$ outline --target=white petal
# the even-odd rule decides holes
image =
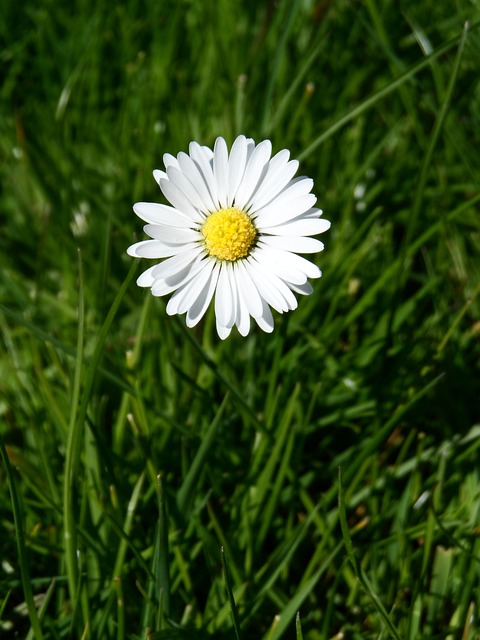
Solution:
[[[255,142],[253,138],[246,138],[247,146],[247,165],[255,148]]]
[[[265,276],[264,271],[250,256],[245,262],[245,266],[251,278],[254,282],[261,297],[277,311],[281,313],[285,312],[289,310],[289,306],[277,287],[275,287],[271,278],[270,280]]]
[[[133,209],[137,216],[149,223],[164,225],[175,227],[186,228],[194,226],[188,218],[175,208],[165,205],[155,203],[143,202],[138,202],[133,205]]]
[[[167,173],[161,170],[155,169],[153,172],[154,179],[155,179],[158,185],[159,185],[160,181],[160,179],[165,178],[167,178]]]
[[[138,286],[143,287],[151,287],[153,284],[155,280],[152,275],[152,272],[156,265],[154,265],[145,271],[138,277],[136,282]]]
[[[215,209],[219,209],[219,203],[213,171],[209,160],[204,149],[196,142],[191,142],[189,148],[190,156],[195,163],[210,193]]]
[[[296,266],[292,265],[290,261],[286,262],[281,254],[287,252],[281,252],[264,246],[258,246],[255,250],[254,255],[259,264],[269,271],[285,281],[294,283],[295,284],[303,284],[306,282],[307,278],[306,274]]]
[[[215,179],[217,192],[221,208],[227,208],[228,174],[228,152],[226,142],[222,137],[218,137],[215,142],[213,160],[213,171]]]
[[[244,175],[247,158],[247,142],[245,136],[241,135],[236,138],[233,144],[230,153],[228,171],[228,193],[227,206],[230,207],[233,202],[239,186]]]
[[[289,286],[279,277],[268,269],[264,269],[252,256],[248,259],[252,266],[250,273],[252,277],[255,272],[255,281],[260,290],[259,283],[264,283],[265,289],[262,293],[266,301],[270,303],[272,307],[281,313],[285,311],[297,309],[298,303]],[[281,299],[283,305],[281,309],[277,307],[270,301],[268,296],[275,296],[276,299]]]
[[[261,214],[267,217],[271,211],[277,209],[286,202],[292,202],[297,200],[308,194],[311,198],[315,198],[314,203],[302,211],[306,211],[309,207],[310,209],[316,201],[316,197],[312,194],[310,192],[314,184],[312,179],[300,176],[300,177],[290,180],[284,189],[278,191],[277,194],[268,204],[261,208],[256,207],[256,215],[259,216]]]
[[[230,335],[231,331],[231,327],[226,327],[219,325],[217,320],[217,332],[220,338],[220,339],[224,340]]]
[[[271,236],[263,234],[261,238],[262,242],[274,248],[286,250],[297,253],[314,253],[324,250],[324,244],[319,240],[309,237],[298,237],[276,236]]]
[[[171,293],[193,279],[203,268],[203,261],[197,261],[192,265],[190,263],[182,269],[166,279],[155,279],[151,289],[153,296],[162,296]],[[154,270],[152,270],[152,275],[154,278]]]
[[[165,279],[178,273],[185,267],[186,267],[190,264],[193,265],[197,257],[204,252],[203,247],[199,247],[195,245],[191,249],[180,254],[168,259],[157,265],[153,273],[154,279]]]
[[[235,323],[237,313],[238,305],[238,293],[235,280],[233,266],[232,262],[227,262],[225,265],[225,269],[231,295],[231,317],[225,324],[226,327],[233,326]]]
[[[235,292],[237,305],[236,306],[236,312],[235,323],[240,334],[244,337],[249,334],[250,326],[250,316],[246,302],[240,290],[239,292],[237,278],[234,276],[230,278],[230,283],[234,292]]]
[[[273,156],[269,161],[265,178],[267,182],[274,178],[282,172],[289,162],[290,154],[289,150],[283,149]],[[297,161],[295,160],[291,162],[297,163]],[[262,190],[263,188],[263,182],[262,184]]]
[[[215,260],[204,260],[202,269],[197,275],[176,291],[167,304],[166,310],[168,315],[183,314],[195,303],[209,279],[215,264]]]
[[[213,157],[213,152],[211,148],[205,145],[203,145],[202,144],[201,149],[209,162],[211,162],[211,161]]]
[[[189,309],[187,313],[186,322],[187,326],[191,328],[197,324],[204,315],[212,299],[217,283],[220,269],[220,265],[218,262],[211,273],[207,282],[198,296],[196,301]]]
[[[253,193],[263,176],[266,165],[270,157],[272,146],[270,140],[264,140],[254,148],[246,167],[244,176],[235,197],[235,204],[238,208],[243,209]]]
[[[272,332],[274,328],[274,322],[272,314],[270,309],[266,302],[263,299],[263,311],[261,316],[255,318],[258,325],[262,330],[268,333]]]
[[[260,231],[266,228],[286,223],[299,216],[312,208],[316,201],[316,196],[313,194],[307,194],[293,198],[288,198],[288,189],[265,207],[255,212],[254,217],[256,226]]]
[[[272,235],[295,236],[310,236],[320,234],[330,229],[331,223],[323,218],[304,218],[300,217],[299,219],[277,226],[264,227],[262,230],[263,233],[267,233]]]
[[[167,175],[169,180],[178,187],[179,191],[185,196],[193,207],[197,210],[204,211],[206,207],[204,201],[198,192],[181,170],[174,167],[169,167],[167,170]]]
[[[202,237],[199,231],[190,228],[168,227],[163,225],[153,224],[144,225],[144,232],[154,239],[159,240],[167,244],[184,244],[201,240]]]
[[[313,292],[313,288],[309,281],[308,281],[303,285],[295,285],[291,284],[289,285],[292,290],[302,295],[309,295]]]
[[[308,260],[292,252],[270,248],[260,244],[261,249],[266,251],[267,255],[274,261],[282,264],[289,268],[296,269],[300,271],[310,278],[317,278],[321,276],[320,269],[314,264]],[[290,281],[296,284],[304,284],[294,281]]]
[[[269,163],[269,172],[275,172],[282,169],[288,163],[290,156],[290,151],[287,149],[283,149],[273,156]]]
[[[163,156],[163,160],[165,168],[168,170],[169,167],[174,167],[178,169],[179,167],[177,159],[171,154],[167,153],[166,152]]]
[[[270,285],[270,286],[276,288],[285,300],[287,306],[287,310],[293,310],[297,308],[298,304],[296,299],[291,290],[290,285],[288,285],[280,278],[272,273],[266,272],[263,274]]]
[[[217,325],[225,327],[233,327],[235,316],[235,308],[228,270],[228,265],[222,262],[221,266],[215,296],[215,313],[217,320]]]
[[[314,219],[318,218],[324,213],[321,209],[314,207],[309,211],[305,212],[301,217],[303,218]]]
[[[272,164],[279,154],[277,154],[269,163],[265,177],[260,186],[252,196],[247,206],[253,210],[257,210],[263,207],[279,194],[288,184],[292,179],[298,169],[299,163],[296,159],[284,164],[277,166],[280,163]]]
[[[176,245],[166,246],[163,242],[156,240],[144,240],[146,241],[141,241],[130,246],[127,250],[129,256],[143,258],[166,258],[180,253],[187,252],[196,245],[191,244],[183,245]]]
[[[193,221],[198,222],[202,222],[204,217],[199,212],[190,202],[176,184],[166,179],[160,179],[160,187],[164,195],[175,208]]]
[[[180,152],[177,157],[180,169],[195,188],[204,203],[205,207],[203,213],[215,211],[217,208],[212,199],[210,192],[202,174],[195,163],[189,155],[182,152]]]
[[[239,295],[244,301],[250,315],[255,318],[260,316],[263,311],[262,301],[258,291],[254,283],[250,277],[242,261],[237,261],[234,266],[235,274]]]

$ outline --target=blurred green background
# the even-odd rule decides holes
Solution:
[[[3,462],[0,468],[0,637],[5,638],[279,638],[440,638],[479,639],[480,517],[480,302],[480,67],[479,6],[477,1],[219,0],[3,1],[0,8],[0,409]],[[134,285],[142,267],[125,254],[128,245],[145,237],[131,207],[136,200],[164,202],[150,172],[162,166],[162,154],[186,151],[192,139],[211,146],[220,134],[231,144],[237,134],[272,140],[274,152],[287,147],[301,162],[300,173],[314,177],[318,205],[332,223],[324,252],[314,259],[325,274],[295,312],[277,317],[272,336],[255,329],[245,340],[235,333],[223,344],[216,336],[212,312],[195,331],[186,330],[183,318],[166,317],[165,302]],[[222,557],[228,565],[231,591],[222,568]],[[338,468],[343,480],[339,510]]]

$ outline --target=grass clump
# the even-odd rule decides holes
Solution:
[[[296,638],[478,638],[480,557],[479,396],[479,143],[478,8],[471,2],[380,3],[326,2],[125,2],[117,6],[80,0],[68,5],[27,0],[21,10],[10,0],[1,9],[0,216],[0,325],[4,349],[0,351],[1,480],[0,505],[0,634],[2,638],[280,638],[296,633]],[[332,226],[319,262],[325,276],[294,313],[275,318],[275,333],[217,340],[212,314],[193,332],[165,313],[165,302],[134,286],[137,267],[124,252],[139,228],[130,207],[136,200],[161,200],[150,174],[165,152],[177,153],[194,140],[210,145],[219,134],[231,142],[238,133],[272,140],[275,151],[287,146],[315,181],[315,193]]]

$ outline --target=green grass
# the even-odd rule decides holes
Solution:
[[[2,337],[0,353],[0,637],[59,640],[67,638],[176,640],[206,638],[386,639],[480,639],[480,188],[480,11],[476,2],[366,0],[214,1],[72,2],[4,0],[0,10],[0,326]],[[212,311],[194,331],[165,313],[165,303],[134,284],[142,266],[125,254],[126,247],[143,236],[132,202],[162,200],[150,172],[162,166],[162,153],[186,150],[191,139],[210,145],[221,134],[230,144],[238,133],[272,140],[274,151],[285,147],[301,160],[301,172],[314,178],[319,205],[333,224],[317,261],[325,274],[295,312],[275,317],[275,332],[218,340]]]

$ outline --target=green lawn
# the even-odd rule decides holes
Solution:
[[[125,0],[116,4],[101,0],[3,0],[0,9],[0,453],[0,638],[51,639],[336,639],[475,640],[480,639],[480,11],[477,0],[262,0]],[[235,329],[225,342],[217,337],[213,308],[195,329],[186,328],[184,318],[165,314],[167,298],[154,298],[134,280],[150,263],[128,257],[126,247],[145,238],[131,205],[137,201],[166,202],[151,175],[166,153],[186,152],[191,139],[211,147],[219,135],[230,145],[239,133],[272,141],[274,152],[287,147],[301,162],[299,174],[313,177],[318,203],[333,227],[321,237],[326,250],[313,258],[324,274],[294,312],[276,316],[272,335],[255,328],[243,339]]]

